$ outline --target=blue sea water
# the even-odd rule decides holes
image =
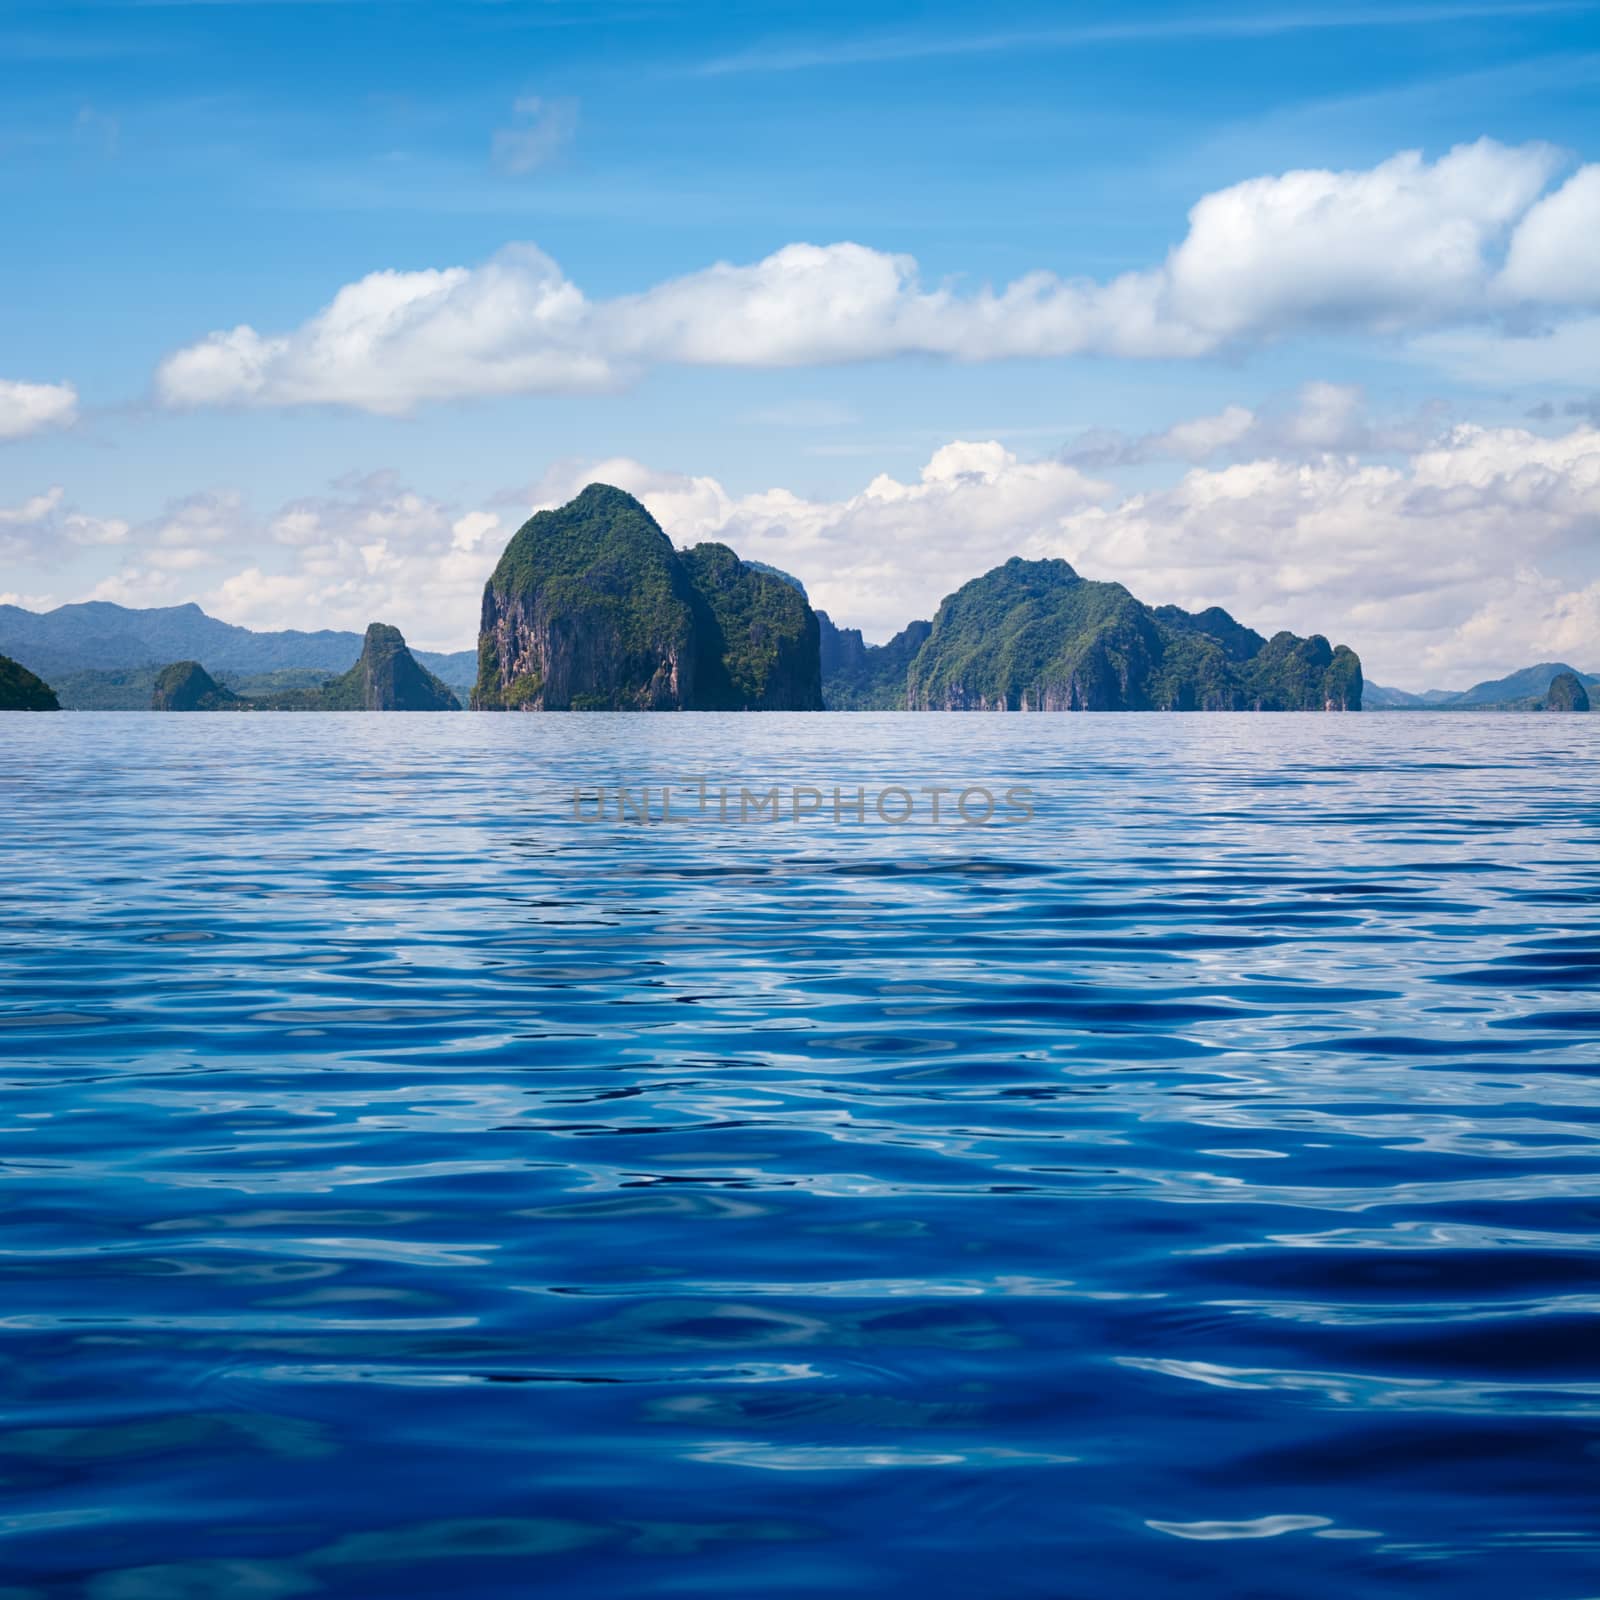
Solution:
[[[1573,1600],[1600,1590],[1600,716],[79,716],[0,719],[0,1597],[183,1600],[293,1596],[1438,1596]],[[696,783],[823,790],[821,813],[774,822],[694,810]],[[686,816],[668,826],[574,816],[573,787],[670,783]],[[931,819],[920,786],[1030,786],[1034,809],[978,827]],[[831,816],[831,789],[906,787],[921,804],[907,825]]]

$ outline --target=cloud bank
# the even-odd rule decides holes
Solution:
[[[1600,310],[1600,165],[1584,167],[1552,190],[1562,157],[1548,145],[1507,146],[1485,138],[1429,162],[1412,150],[1360,171],[1305,170],[1252,179],[1205,196],[1189,211],[1187,233],[1162,263],[1101,282],[1036,270],[1001,288],[923,283],[915,259],[855,243],[789,244],[753,264],[719,263],[628,296],[593,301],[537,246],[513,243],[479,266],[373,273],[340,289],[328,305],[294,331],[266,334],[245,323],[175,351],[157,370],[156,392],[169,407],[335,405],[404,414],[424,402],[516,393],[574,391],[622,386],[657,364],[785,368],[926,355],[970,362],[1081,355],[1182,360],[1300,332],[1346,330],[1378,335],[1440,334],[1489,321],[1514,332],[1534,316]]]
[[[0,512],[0,553],[51,585],[94,544],[115,545],[123,565],[80,596],[145,606],[197,599],[217,616],[256,627],[362,627],[374,618],[393,622],[423,647],[466,648],[474,639],[482,586],[510,535],[531,510],[562,503],[589,481],[609,481],[639,496],[678,544],[714,539],[800,576],[816,605],[877,641],[933,610],[944,595],[1011,556],[1064,556],[1086,577],[1118,581],[1147,601],[1199,608],[1218,603],[1261,631],[1323,632],[1358,649],[1372,677],[1410,689],[1469,682],[1546,658],[1600,671],[1600,429],[1585,422],[1554,438],[1516,427],[1449,426],[1380,461],[1307,441],[1385,433],[1348,390],[1313,384],[1281,413],[1233,408],[1154,437],[1209,457],[1167,486],[1128,496],[1069,459],[1025,460],[995,441],[950,441],[910,478],[881,474],[843,499],[811,499],[781,487],[737,495],[715,478],[668,471],[626,458],[561,462],[535,484],[471,507],[429,498],[388,472],[347,478],[258,518],[234,493],[190,495],[144,522],[90,517],[69,507],[59,487]],[[1236,454],[1277,439],[1273,453]]]

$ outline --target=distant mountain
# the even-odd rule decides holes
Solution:
[[[1365,684],[1363,702],[1365,709],[1422,709],[1440,705],[1455,699],[1458,691],[1432,690],[1416,693],[1379,685],[1368,679]]]
[[[906,704],[910,710],[1197,710],[1308,711],[1361,709],[1363,684],[1359,658],[1345,646],[1334,647],[1319,634],[1304,639],[1284,631],[1267,640],[1216,607],[1194,615],[1175,607],[1149,608],[1120,584],[1082,579],[1064,560],[1025,561],[1014,557],[945,598],[907,671]]]
[[[1591,681],[1590,675],[1581,673],[1565,663],[1542,663],[1518,671],[1499,679],[1482,682],[1463,692],[1447,704],[1460,707],[1481,706],[1546,695],[1555,678],[1566,673],[1583,682]]]
[[[0,654],[0,711],[39,711],[60,709],[57,697],[51,687],[35,674],[14,660]]]
[[[1505,710],[1538,710],[1550,693],[1552,684],[1565,674],[1587,689],[1600,688],[1600,675],[1583,673],[1565,663],[1555,662],[1526,667],[1499,679],[1481,682],[1466,690],[1448,691],[1432,690],[1416,694],[1368,683],[1365,702],[1368,709]]]
[[[364,648],[361,634],[337,630],[257,632],[214,619],[195,604],[143,609],[86,601],[39,614],[11,605],[0,606],[0,649],[51,682],[78,674],[155,667],[182,660],[196,661],[212,675],[306,669],[327,673],[344,671]],[[469,688],[476,670],[475,651],[413,653],[419,662],[457,689]],[[138,703],[148,706],[148,693]]]
[[[398,628],[375,622],[367,629],[360,658],[349,670],[316,686],[289,689],[259,697],[245,698],[213,680],[197,662],[185,661],[165,667],[156,677],[149,709],[157,711],[270,711],[303,712],[364,711],[460,711],[460,702],[446,684],[420,666],[410,652]]]
[[[485,587],[473,708],[504,710],[808,710],[822,707],[816,617],[795,582],[749,565],[723,544],[705,543],[679,552],[639,500],[609,485],[591,484],[566,506],[536,514],[513,536]]]

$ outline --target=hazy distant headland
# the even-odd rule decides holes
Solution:
[[[460,711],[461,703],[446,684],[418,664],[397,628],[376,622],[367,629],[360,658],[346,673],[314,684],[251,696],[242,694],[216,682],[199,662],[191,660],[168,665],[155,676],[149,709],[160,711]]]
[[[1356,651],[1315,634],[1263,636],[1216,606],[1199,612],[1142,603],[1119,583],[1082,579],[1065,560],[1010,560],[970,581],[882,646],[813,609],[799,579],[713,542],[678,550],[641,502],[617,488],[593,483],[566,506],[536,514],[512,537],[485,586],[476,651],[411,651],[397,630],[375,622],[363,636],[334,630],[258,632],[217,621],[193,605],[142,610],[95,602],[38,613],[0,605],[0,667],[0,708],[137,709],[231,711],[436,710],[534,710],[1263,711],[1452,710],[1586,711],[1600,679],[1557,661],[1465,689],[1415,695],[1366,683]]]

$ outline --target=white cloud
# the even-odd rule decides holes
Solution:
[[[55,565],[75,547],[119,544],[128,537],[129,524],[119,519],[103,519],[88,515],[66,504],[63,487],[57,485],[12,507],[0,507],[0,558],[39,565]]]
[[[1356,646],[1376,679],[1417,687],[1450,675],[1488,676],[1548,655],[1551,610],[1588,580],[1560,581],[1547,574],[1593,567],[1600,516],[1600,431],[1586,427],[1552,440],[1514,428],[1457,427],[1398,466],[1374,465],[1352,456],[1324,455],[1308,462],[1269,458],[1188,473],[1177,485],[1072,516],[1033,553],[1063,553],[1092,575],[1117,577],[1146,598],[1194,607],[1218,602],[1261,631],[1316,629]],[[1468,622],[1485,611],[1501,619],[1493,636]]]
[[[915,259],[855,243],[789,244],[753,264],[719,263],[631,295],[593,302],[537,247],[511,244],[480,267],[374,273],[340,290],[329,305],[294,332],[266,335],[247,325],[217,333],[168,357],[157,372],[157,393],[172,406],[334,404],[401,413],[425,401],[522,392],[589,389],[624,383],[658,363],[778,368],[923,355],[970,361],[1083,355],[1182,359],[1299,331],[1340,328],[1379,334],[1423,330],[1489,316],[1512,303],[1497,276],[1507,247],[1520,282],[1548,278],[1549,238],[1566,237],[1589,215],[1589,188],[1572,184],[1538,203],[1559,162],[1544,144],[1509,147],[1485,138],[1429,162],[1411,150],[1364,171],[1308,170],[1252,179],[1204,197],[1190,211],[1187,235],[1162,263],[1100,282],[1035,271],[1000,289],[923,283]]]
[[[338,403],[379,413],[404,413],[421,400],[528,391],[603,387],[615,377],[608,359],[583,349],[580,336],[587,313],[583,297],[546,255],[531,246],[509,246],[481,268],[374,273],[340,290],[328,307],[292,335],[264,337],[244,325],[174,354],[158,369],[157,390],[168,405]]]
[[[0,379],[0,439],[20,438],[46,428],[71,426],[77,419],[78,394],[71,384],[36,384]]]
[[[1486,285],[1486,248],[1535,201],[1556,167],[1556,152],[1540,144],[1513,148],[1484,140],[1458,147],[1430,166],[1417,151],[1403,152],[1370,170],[1354,172],[1300,171],[1245,182],[1203,198],[1191,211],[1189,234],[1167,263],[1172,303],[1179,318],[1220,340],[1260,330],[1312,325],[1400,328],[1475,309]]]
[[[1600,164],[1581,167],[1562,187],[1533,206],[1516,229],[1499,282],[1502,292],[1517,299],[1544,304],[1600,306]]]
[[[29,527],[38,525],[53,515],[62,503],[64,492],[61,486],[57,485],[40,494],[32,496],[15,507],[0,507],[0,526]]]
[[[577,101],[570,99],[547,100],[537,97],[523,97],[513,102],[511,126],[495,130],[491,147],[491,157],[496,166],[508,174],[523,175],[547,164],[570,142],[577,130]]]

